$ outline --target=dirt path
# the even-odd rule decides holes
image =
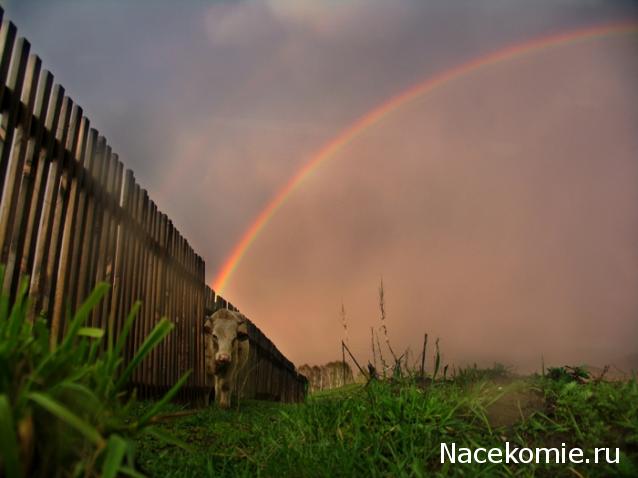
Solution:
[[[492,427],[509,427],[519,422],[528,418],[534,413],[538,411],[543,411],[545,407],[545,401],[541,392],[533,388],[529,384],[521,382],[497,386],[503,390],[503,394],[494,402],[487,407],[487,417],[489,422]]]

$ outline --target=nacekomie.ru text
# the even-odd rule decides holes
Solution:
[[[561,447],[540,447],[534,448],[520,447],[504,442],[504,448],[500,447],[489,448],[479,447],[473,448],[457,447],[455,443],[441,443],[440,453],[441,457],[441,463],[458,463],[462,464],[481,463],[527,464],[532,463],[559,464],[606,463],[615,464],[619,463],[620,453],[618,448],[594,448],[592,453],[587,455],[582,448],[567,448],[565,443],[561,443]]]

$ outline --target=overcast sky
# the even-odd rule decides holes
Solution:
[[[225,295],[260,326],[293,362],[322,362],[340,356],[340,306],[345,305],[352,349],[365,360],[369,354],[370,327],[379,327],[376,298],[380,276],[385,279],[389,334],[396,348],[418,350],[423,332],[440,337],[445,359],[453,362],[501,360],[526,367],[540,362],[540,355],[558,362],[619,360],[637,351],[638,311],[638,41],[636,35],[618,35],[560,46],[490,67],[450,83],[393,114],[363,134],[316,172],[284,205],[251,248],[228,283]],[[155,200],[205,260],[210,281],[241,235],[279,189],[321,146],[366,112],[410,86],[471,59],[526,40],[615,21],[638,20],[637,2],[592,0],[388,1],[287,0],[206,2],[14,0],[0,3],[49,68]]]

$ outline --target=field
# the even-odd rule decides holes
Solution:
[[[263,401],[243,401],[228,411],[212,406],[196,411],[171,402],[188,377],[186,373],[158,402],[140,402],[126,384],[134,369],[174,327],[168,320],[160,320],[128,364],[121,355],[129,332],[133,329],[140,303],[135,304],[116,340],[97,328],[85,326],[91,311],[109,289],[107,284],[99,285],[71,319],[61,341],[52,341],[44,318],[31,321],[25,281],[11,309],[7,297],[0,294],[0,474],[8,478],[28,476],[77,476],[113,478],[122,476],[181,477],[216,477],[467,476],[638,476],[638,383],[635,377],[621,381],[605,381],[606,370],[595,376],[580,367],[549,368],[542,376],[514,376],[502,365],[487,369],[472,367],[440,373],[440,356],[437,342],[432,376],[427,376],[402,366],[398,358],[392,376],[309,395],[304,403],[286,404]],[[538,463],[526,463],[521,451],[512,461],[478,463],[506,447],[535,453],[541,447],[546,458]],[[562,451],[580,451],[583,455],[555,464]],[[600,456],[594,450],[601,446],[608,450]],[[445,463],[441,460],[444,446],[447,451]],[[453,461],[451,447],[459,449]]]
[[[169,445],[149,436],[137,442],[137,465],[142,472],[156,477],[209,476],[319,477],[360,476],[638,476],[638,385],[635,379],[628,382],[589,381],[582,384],[565,374],[554,377],[510,377],[497,370],[468,369],[454,380],[421,383],[413,379],[374,381],[367,386],[353,385],[312,395],[302,404],[281,404],[269,402],[245,401],[233,410],[223,411],[211,406],[187,416],[166,417],[158,426],[182,442],[182,446]],[[594,447],[611,447],[613,459],[616,446],[620,449],[619,464],[477,464],[441,463],[441,443],[456,443],[457,447],[503,447],[505,440],[518,447],[581,447],[585,457],[592,456]],[[142,413],[152,404],[143,402],[135,413]],[[174,404],[169,412],[180,412],[180,407]]]

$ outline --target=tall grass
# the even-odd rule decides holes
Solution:
[[[459,371],[457,379],[424,384],[410,378],[371,381],[367,386],[356,384],[311,395],[304,404],[281,404],[253,401],[243,402],[240,412],[207,408],[187,417],[162,424],[165,430],[192,444],[190,452],[167,446],[154,439],[139,440],[140,467],[150,475],[158,477],[331,477],[528,476],[551,477],[555,476],[638,477],[638,387],[635,380],[625,383],[592,382],[583,384],[539,378],[515,379],[509,384],[491,381],[489,377],[501,377],[505,370],[499,366],[484,370],[472,367]],[[621,451],[619,464],[575,465],[563,464],[441,463],[440,443],[456,443],[458,447],[495,447],[503,449],[505,440],[517,447],[578,446],[590,457],[594,447],[619,447]],[[507,425],[492,421],[510,409],[518,411]],[[533,409],[519,410],[525,397],[541,397]]]
[[[165,424],[167,431],[192,444],[195,452],[185,453],[173,448],[167,448],[153,440],[140,441],[140,467],[151,476],[174,477],[200,476],[207,477],[263,476],[269,477],[428,476],[429,472],[440,468],[439,451],[441,441],[457,440],[466,444],[479,440],[485,432],[482,399],[476,394],[445,384],[426,391],[413,384],[384,381],[374,381],[365,387],[355,384],[311,396],[305,404],[287,405],[251,401],[243,404],[241,413],[233,413],[212,408],[203,410],[196,415]],[[490,435],[486,442],[497,444],[498,437]]]
[[[23,280],[14,303],[10,304],[7,295],[0,295],[0,476],[15,478],[26,476],[141,476],[135,469],[134,438],[143,433],[164,436],[151,426],[151,421],[182,386],[188,375],[181,378],[162,399],[135,420],[129,421],[130,411],[136,402],[135,393],[128,393],[128,381],[133,371],[150,351],[172,330],[173,326],[166,318],[158,323],[129,362],[123,362],[124,346],[141,304],[136,303],[129,314],[118,337],[103,344],[105,330],[85,326],[89,313],[98,305],[109,288],[108,284],[100,283],[68,322],[66,331],[59,341],[51,337],[45,318],[39,316],[33,321],[27,294],[28,280]],[[0,285],[4,270],[0,269]]]

